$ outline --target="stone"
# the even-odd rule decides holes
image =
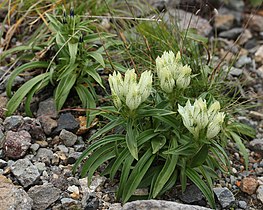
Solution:
[[[81,155],[83,153],[79,152],[72,152],[74,153],[70,153],[68,157],[67,163],[70,164],[74,164]]]
[[[0,148],[2,148],[4,142],[4,138],[5,136],[1,129],[0,130]]]
[[[258,151],[263,152],[263,139],[255,139],[249,142],[249,148],[254,151]]]
[[[32,200],[22,188],[18,188],[17,186],[13,185],[11,181],[4,176],[2,175],[0,175],[0,196],[1,206],[0,208],[3,210],[31,210],[32,208],[33,202]]]
[[[30,147],[31,151],[35,154],[38,149],[39,149],[40,145],[36,143],[32,144]]]
[[[247,22],[248,22],[248,27],[253,31],[258,32],[262,32],[263,30],[263,16],[254,14],[250,14],[252,15],[245,15],[244,21]]]
[[[0,159],[0,168],[2,169],[7,166],[7,162],[4,160]]]
[[[201,191],[200,192],[199,188],[194,185],[191,185],[186,188],[185,192],[183,192],[180,196],[179,194],[180,201],[181,199],[184,203],[191,204],[199,202],[203,199],[203,195]]]
[[[260,185],[257,190],[256,192],[257,194],[257,199],[261,201],[262,205],[263,203],[263,185]]]
[[[81,207],[81,206],[80,202],[71,198],[62,198],[61,201],[63,209],[80,209]]]
[[[263,45],[261,45],[257,50],[255,54],[255,61],[261,63],[263,63]]]
[[[164,14],[163,18],[164,22],[166,22],[169,24],[174,25],[178,25],[179,29],[181,30],[185,30],[188,28],[192,28],[196,29],[198,34],[205,36],[207,36],[211,33],[212,29],[212,27],[209,22],[205,19],[201,17],[195,15],[189,12],[183,11],[185,10],[175,9],[170,9]]]
[[[49,149],[45,148],[41,148],[37,151],[37,155],[33,158],[37,160],[36,161],[42,162],[48,164],[50,164],[51,160],[53,157],[53,152]]]
[[[238,68],[232,67],[231,66],[229,73],[231,75],[237,77],[241,76],[243,72],[243,70]]]
[[[64,145],[58,145],[57,148],[61,151],[65,153],[68,153],[69,151],[69,149]]]
[[[39,107],[37,111],[37,117],[44,116],[48,116],[52,118],[57,118],[58,116],[58,111],[57,113],[55,102],[53,98],[50,98],[46,99],[46,100],[39,103]]]
[[[3,125],[6,131],[12,130],[13,131],[17,131],[20,126],[23,126],[21,125],[25,122],[24,121],[22,116],[15,115],[13,116],[8,117],[4,120]]]
[[[233,25],[235,18],[233,14],[218,14],[220,15],[216,15],[215,18],[214,23],[214,27],[218,29],[219,30],[229,30]]]
[[[86,206],[87,202],[88,204],[90,199],[91,199],[90,195],[95,193],[96,189],[100,186],[103,185],[106,180],[106,177],[97,176],[93,176],[92,180],[89,187],[88,184],[87,178],[85,178],[79,179],[81,189],[82,193],[82,201],[81,201],[83,206]]]
[[[77,135],[76,135],[73,133],[64,129],[60,132],[59,138],[63,141],[63,142],[65,145],[69,147],[72,146],[76,143],[77,139]]]
[[[45,163],[39,162],[35,162],[34,164],[37,168],[40,173],[41,173],[46,170],[46,168]]]
[[[30,160],[26,159],[18,159],[11,167],[11,171],[21,184],[25,188],[32,185],[36,183],[40,177],[40,174],[36,166],[33,165]]]
[[[23,157],[26,153],[28,149],[31,145],[31,136],[29,133],[29,132],[23,130],[18,132],[8,131],[6,134],[6,135],[3,147],[4,151],[6,156],[10,158],[17,159]]]
[[[242,0],[232,0],[230,1],[226,1],[225,4],[226,2],[226,7],[229,7],[227,8],[232,9],[238,11],[243,11],[245,6],[244,1]]]
[[[247,207],[247,203],[244,201],[240,201],[239,200],[238,205],[241,209],[246,209]]]
[[[4,96],[1,96],[0,94],[0,118],[2,118],[4,114],[6,105],[8,101],[8,98]],[[1,84],[0,86],[0,91],[1,89]],[[1,73],[1,69],[0,68],[0,73]],[[1,74],[0,75],[1,78]]]
[[[244,178],[243,178],[241,182],[240,189],[244,192],[249,194],[250,195],[254,194],[256,191],[258,185],[258,181],[255,178],[251,177],[246,177]]]
[[[240,57],[235,64],[235,67],[240,68],[248,64],[252,64],[252,59],[249,57],[245,55],[244,55],[240,56]]]
[[[53,184],[48,183],[47,184],[39,185],[34,186],[29,189],[28,192],[29,197],[33,200],[33,209],[38,210],[42,210],[47,208],[53,203],[57,200],[59,199],[61,193],[60,189],[57,188],[52,185]]]
[[[240,37],[239,38],[238,43],[239,45],[243,45],[249,41],[253,36],[251,32],[249,31],[251,30],[245,29],[244,30]]]
[[[225,188],[217,187],[215,188],[213,188],[213,190],[219,202],[222,207],[223,208],[227,208],[232,206],[235,202],[235,198],[233,194],[228,188],[224,187]]]
[[[43,128],[44,132],[46,135],[50,135],[52,132],[57,126],[57,121],[53,119],[49,116],[46,116],[45,115],[38,117],[38,118]]]
[[[193,205],[189,205],[181,204],[176,202],[161,200],[138,200],[136,201],[129,202],[125,204],[124,203],[122,210],[134,210],[132,209],[141,210],[149,209],[153,210],[155,209],[170,210],[209,210],[209,208]]]
[[[34,140],[46,140],[46,136],[43,130],[39,120],[37,119],[26,117],[24,119],[24,123],[20,128],[21,130],[25,130],[29,132],[31,136]]]
[[[219,33],[219,37],[225,38],[227,39],[236,40],[241,33],[242,33],[244,29],[242,28],[232,28],[232,29],[225,31],[223,31]]]
[[[58,120],[58,125],[57,127],[52,133],[55,135],[59,133],[64,129],[68,131],[73,132],[75,133],[78,129],[79,128],[79,124],[78,122],[71,113],[64,113],[66,114],[61,114]]]

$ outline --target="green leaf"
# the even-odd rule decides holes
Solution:
[[[202,165],[206,159],[208,155],[208,144],[207,146],[206,144],[202,146],[199,150],[194,156],[192,159],[191,166],[192,168]]]
[[[90,67],[86,67],[86,69],[85,69],[88,74],[102,87],[105,88],[102,83],[102,80],[100,76],[96,71],[97,67],[96,69],[94,66],[88,66]]]
[[[153,198],[155,198],[161,191],[164,186],[170,178],[174,171],[177,164],[178,159],[178,155],[169,155],[166,160],[165,164],[155,182],[152,194]]]
[[[153,155],[152,154],[151,149],[148,149],[144,154],[139,160],[132,171],[131,175],[130,175],[128,180],[127,180],[125,189],[124,189],[122,194],[123,202],[126,203],[131,196],[139,185],[145,174],[147,172],[153,161],[155,156]]]
[[[96,116],[91,114],[95,111],[89,110],[90,109],[94,109],[96,108],[96,104],[94,99],[92,95],[88,89],[88,88],[81,84],[80,84],[76,86],[75,87],[75,88],[82,103],[83,107],[87,109],[86,113],[87,119],[87,126],[89,126],[91,124],[95,117]]]
[[[192,155],[195,150],[195,148],[192,142],[188,143],[184,145],[180,145],[179,147],[170,149],[166,151],[163,152],[163,154],[175,154],[184,156],[188,156]]]
[[[99,64],[100,62],[100,64],[104,69],[105,67],[105,65],[104,60],[101,54],[97,52],[93,51],[94,52],[88,52],[88,55],[95,59]]]
[[[246,170],[248,169],[248,158],[249,156],[245,146],[242,141],[239,135],[238,135],[234,132],[230,132],[230,134],[235,142],[236,142],[237,146],[239,149],[244,158],[245,162]]]
[[[73,65],[75,63],[78,50],[78,43],[79,42],[75,43],[68,42],[68,46],[70,55],[70,65]]]
[[[186,168],[186,171],[185,171],[188,178],[199,188],[206,198],[211,207],[215,209],[216,208],[215,204],[214,195],[213,191],[210,189],[200,177],[198,173],[193,169],[189,168]]]
[[[60,110],[64,104],[70,92],[70,91],[74,85],[76,81],[77,77],[76,73],[65,77],[60,80],[58,85],[55,91],[55,95],[54,97],[56,102],[56,106],[57,110]]]
[[[127,146],[132,156],[137,160],[138,160],[138,153],[137,142],[137,138],[136,140],[137,133],[136,129],[133,128],[133,122],[129,120],[128,120],[127,124],[127,128],[126,139]]]
[[[161,135],[157,137],[152,139],[151,141],[152,151],[153,149],[152,153],[154,154],[158,152],[165,144],[166,143],[166,139],[165,136]]]
[[[33,96],[36,92],[42,89],[49,84],[49,77],[47,76],[46,78],[39,83],[35,85],[34,86],[29,92],[27,95],[27,97],[25,103],[25,111],[27,115],[28,116],[33,117],[33,115],[30,108],[30,104]]]
[[[31,90],[35,85],[40,84],[43,82],[45,83],[45,81],[48,77],[48,73],[44,73],[44,74],[39,75],[33,78],[25,83],[19,88],[8,102],[6,108],[7,108],[6,115],[6,116],[10,116],[17,108],[23,99]]]
[[[97,138],[103,134],[122,124],[124,123],[123,119],[121,117],[119,118],[114,121],[112,121],[102,128],[100,129],[89,138],[89,141],[91,141]]]
[[[73,167],[73,173],[75,173],[77,168],[81,163],[84,158],[85,158],[91,153],[100,147],[104,147],[102,146],[112,143],[110,142],[123,141],[125,140],[125,136],[123,135],[119,135],[115,134],[113,135],[109,135],[104,138],[93,143],[85,150],[84,150],[79,158],[76,162]]]
[[[49,64],[48,62],[38,61],[32,61],[32,62],[24,64],[20,66],[13,70],[7,82],[6,88],[7,96],[10,97],[11,97],[12,94],[11,93],[12,86],[15,79],[20,73],[30,69],[43,68],[47,68]]]
[[[132,164],[134,160],[135,159],[131,156],[130,152],[129,154],[130,158],[127,158],[124,163],[121,171],[121,175],[120,180],[119,187],[117,191],[116,196],[118,200],[120,199],[122,195],[124,190],[127,186],[127,182],[130,171],[132,168]]]

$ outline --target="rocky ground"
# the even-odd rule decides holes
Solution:
[[[87,146],[83,137],[83,117],[77,117],[70,112],[64,112],[58,113],[55,109],[54,101],[50,98],[40,102],[36,110],[35,118],[24,117],[20,115],[15,115],[5,118],[1,113],[0,124],[0,191],[1,209],[34,209],[38,210],[49,209],[55,210],[64,209],[122,209],[121,204],[116,203],[114,193],[117,187],[116,183],[109,181],[106,177],[95,176],[89,189],[87,185],[87,180],[72,174],[72,167],[76,160]],[[196,27],[200,34],[210,37],[211,47],[217,42],[217,47],[212,58],[215,65],[220,61],[224,60],[221,64],[222,69],[226,71],[229,81],[239,84],[240,97],[244,100],[250,100],[250,105],[258,105],[258,107],[242,110],[238,113],[237,119],[255,128],[257,132],[256,138],[246,143],[250,155],[249,160],[249,169],[245,171],[243,158],[238,154],[236,146],[230,142],[228,146],[228,152],[231,159],[232,175],[219,174],[220,178],[216,181],[214,190],[217,200],[218,209],[263,209],[263,110],[262,106],[263,98],[263,10],[255,11],[252,16],[245,9],[240,0],[230,5],[218,8],[217,13],[202,14],[204,18],[195,16],[182,10],[176,10],[171,3],[165,13],[164,17],[175,16],[182,19],[180,26],[185,27],[184,21],[191,17],[191,27]],[[125,204],[124,209],[149,209],[153,208],[162,209],[205,209],[206,203],[200,191],[194,185],[189,185],[183,194],[176,188],[169,192],[161,198],[165,200],[138,201]],[[0,110],[4,110],[7,100],[4,83],[0,81]],[[9,74],[5,75],[7,68],[1,65],[0,70],[0,77],[3,81]],[[164,6],[162,1],[155,1],[155,6],[160,8]],[[25,82],[23,76],[16,79],[17,84]],[[237,59],[229,70],[230,62]],[[139,194],[144,193],[143,189],[135,192]],[[195,206],[183,205],[178,203],[190,204]]]

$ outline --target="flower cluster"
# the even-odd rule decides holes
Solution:
[[[120,73],[118,72],[119,73],[114,72],[113,75],[109,75],[109,82],[111,90],[112,96],[113,101],[116,108],[119,109],[124,103],[128,106],[130,110],[134,110],[138,108],[138,106],[146,100],[149,96],[151,92],[152,84],[152,74],[150,71],[146,71],[142,73],[139,81],[137,84],[137,74],[136,74],[134,69],[126,71],[124,79],[122,77]]]
[[[157,75],[160,81],[160,85],[161,89],[167,93],[171,93],[176,85],[178,88],[183,89],[187,88],[189,86],[191,73],[192,71],[189,65],[183,65],[181,61],[181,57],[179,51],[175,57],[174,53],[171,51],[167,52],[165,51],[161,57],[158,56],[156,60]]]
[[[197,138],[198,138],[201,131],[205,131],[206,128],[206,138],[210,139],[213,138],[220,132],[221,126],[224,120],[225,115],[223,112],[219,112],[220,108],[220,105],[218,101],[216,101],[207,108],[206,100],[199,98],[199,99],[195,101],[193,105],[192,106],[189,100],[188,100],[185,107],[178,105],[178,111],[179,113],[182,117],[184,126]]]

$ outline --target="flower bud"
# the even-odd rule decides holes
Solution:
[[[120,99],[116,93],[114,92],[112,92],[112,99],[116,108],[119,109],[121,108],[122,104],[121,100]]]
[[[129,108],[130,110],[134,110],[138,108],[138,107],[141,103],[142,102],[141,99],[141,95],[138,87],[140,87],[136,84],[132,84],[129,88],[130,88],[130,91],[128,93],[126,97],[126,104]]]
[[[123,96],[123,80],[121,74],[120,75],[119,71],[117,75],[115,71],[114,71],[113,75],[109,75],[109,82],[112,94],[113,92],[121,99]]]
[[[170,71],[169,72],[168,68],[163,68],[163,69],[160,73],[160,78],[159,76],[160,82],[160,86],[163,91],[167,93],[171,93],[172,92],[175,85],[175,82]]]
[[[136,84],[137,76],[135,73],[135,70],[133,69],[130,70],[129,68],[125,73],[125,76],[123,86],[123,95],[126,96],[127,96],[127,94],[131,91],[129,90],[132,85],[135,84]]]
[[[151,92],[152,86],[152,75],[150,71],[146,71],[142,73],[140,78],[139,83],[138,83],[141,96],[141,102],[144,102],[149,96]]]

